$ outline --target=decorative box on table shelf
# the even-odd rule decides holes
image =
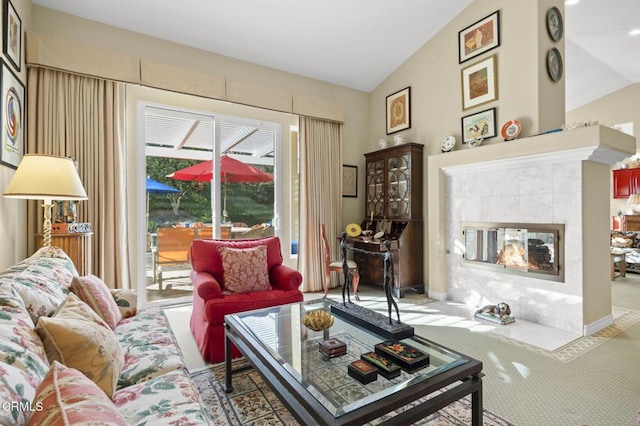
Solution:
[[[375,352],[380,355],[390,359],[406,371],[411,373],[425,366],[429,365],[430,360],[429,355],[411,346],[395,340],[389,340],[375,345]]]
[[[367,384],[377,380],[377,369],[373,366],[367,362],[363,360],[356,360],[348,365],[348,375],[363,384]]]
[[[324,341],[319,342],[319,350],[325,357],[332,358],[344,355],[347,353],[347,347],[345,343],[340,340],[336,338],[332,338]]]
[[[368,352],[361,355],[361,359],[375,366],[378,371],[378,373],[387,379],[392,379],[399,376],[401,373],[401,367],[395,364],[388,358],[375,353],[376,352]]]

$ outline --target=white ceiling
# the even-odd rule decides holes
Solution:
[[[313,1],[287,0],[184,0],[180,2],[165,0],[32,0],[35,4],[140,33],[324,81],[367,92],[372,90],[472,1],[470,0],[335,0]],[[581,0],[579,4],[565,7],[565,46],[566,106],[569,110],[640,80],[640,36],[628,36],[629,31],[640,26],[640,0]]]

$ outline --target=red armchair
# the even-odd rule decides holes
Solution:
[[[303,301],[303,296],[299,289],[303,279],[299,272],[283,264],[280,241],[277,236],[257,239],[239,240],[193,240],[189,254],[192,270],[190,275],[193,286],[193,309],[190,321],[190,327],[205,362],[216,363],[224,361],[224,315]],[[255,247],[259,245],[266,245],[269,279],[272,289],[238,294],[223,294],[224,282],[222,259],[217,249],[222,246],[239,249]],[[241,355],[237,349],[232,347],[232,356],[237,358]]]

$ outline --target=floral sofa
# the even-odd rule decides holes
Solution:
[[[180,351],[165,314],[159,307],[136,311],[135,293],[124,290],[111,290],[98,278],[93,276],[79,277],[69,257],[58,247],[41,248],[32,256],[0,273],[0,425],[98,425],[198,425],[211,423],[210,417],[189,377]]]

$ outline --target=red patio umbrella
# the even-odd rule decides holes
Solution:
[[[234,182],[247,183],[268,182],[273,181],[273,175],[269,173],[262,171],[250,165],[234,159],[226,155],[220,156],[221,166],[221,176],[224,182]],[[213,176],[213,160],[208,160],[174,172],[166,176],[176,179],[187,181],[210,182]]]
[[[262,171],[250,165],[225,155],[220,157],[221,167],[221,177],[224,185],[223,210],[223,221],[226,221],[226,182],[243,183],[250,183],[269,182],[274,180],[273,175],[267,172]],[[166,176],[179,180],[203,182],[210,182],[213,177],[213,160],[208,160],[174,172]]]

